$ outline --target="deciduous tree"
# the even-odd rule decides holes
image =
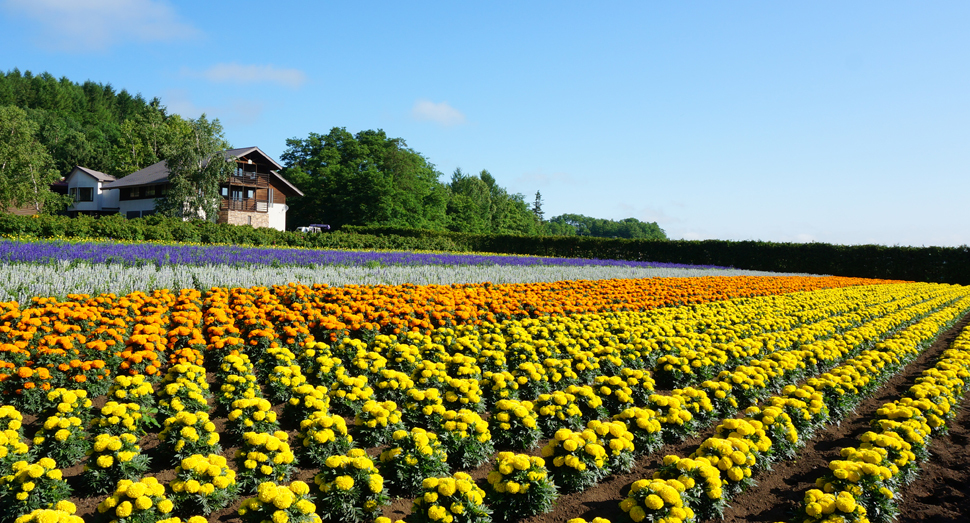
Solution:
[[[169,178],[170,188],[165,197],[158,200],[156,207],[161,214],[176,217],[215,220],[218,215],[220,197],[220,184],[226,180],[234,170],[235,165],[232,158],[227,158],[222,152],[230,148],[224,136],[223,129],[218,119],[208,120],[204,113],[200,118],[187,121],[186,127],[170,152],[166,161],[170,173]]]
[[[400,138],[388,138],[382,130],[366,130],[353,135],[344,128],[333,127],[327,135],[312,133],[305,139],[287,139],[288,148],[282,156],[285,177],[304,192],[305,197],[292,199],[287,221],[292,227],[324,222],[336,227],[347,225],[393,226],[440,230],[444,228],[447,193],[439,178],[440,174],[428,160],[412,149]]]
[[[26,111],[17,107],[3,105],[0,109],[0,207],[5,211],[12,207],[29,206],[38,212],[45,211],[51,212],[63,207],[66,203],[64,199],[50,190],[50,185],[59,179],[58,173],[53,167],[53,161],[47,150],[37,139],[38,125],[28,119]]]

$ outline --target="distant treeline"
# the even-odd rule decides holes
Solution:
[[[648,261],[732,267],[746,269],[946,283],[970,285],[970,247],[925,247],[845,246],[817,243],[803,244],[760,242],[645,240],[613,239],[573,236],[551,237],[474,234],[399,228],[351,227],[332,233],[305,234],[199,221],[191,222],[157,216],[131,220],[118,216],[69,218],[57,216],[30,216],[0,215],[0,234],[42,238],[67,237],[194,242],[203,244],[268,245],[320,248],[432,250],[460,252],[476,251],[510,254]]]

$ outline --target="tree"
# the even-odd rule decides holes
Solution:
[[[391,226],[443,230],[446,220],[447,190],[439,180],[440,174],[426,158],[406,145],[403,139],[387,137],[383,130],[366,130],[353,135],[344,128],[333,127],[327,135],[312,133],[305,139],[287,139],[288,148],[281,158],[285,166],[283,175],[305,193],[304,197],[291,199],[288,222],[293,227],[323,222],[338,228],[345,225]]]
[[[448,187],[450,194],[448,205],[449,231],[488,234],[511,234],[534,235],[537,231],[537,223],[529,207],[521,194],[510,195],[487,170],[482,170],[477,176],[467,175],[458,167],[453,174]]]
[[[456,232],[474,233],[478,234],[491,232],[492,210],[491,194],[490,187],[482,177],[466,175],[457,167],[452,176],[449,186],[451,196],[448,203],[449,229]],[[482,171],[493,181],[486,171]]]
[[[618,221],[593,218],[587,216],[574,214],[564,214],[551,218],[544,229],[546,233],[552,235],[573,235],[612,238],[647,239],[654,239],[663,240],[667,239],[664,231],[654,222],[642,222],[634,218],[628,218]]]
[[[543,203],[540,191],[537,190],[532,208],[532,211],[539,223],[544,223],[544,212],[542,208]]]
[[[233,158],[226,157],[221,153],[230,147],[224,136],[223,129],[218,119],[208,120],[204,113],[198,119],[186,121],[186,125],[168,156],[166,162],[169,172],[170,189],[164,198],[158,199],[156,207],[160,214],[186,219],[193,218],[201,218],[213,221],[218,217],[220,197],[220,185],[231,175],[235,168]]]
[[[90,81],[79,84],[65,78],[57,79],[48,73],[36,75],[14,69],[6,73],[0,72],[0,106],[11,105],[27,110],[28,118],[41,127],[35,136],[53,158],[54,166],[62,175],[66,174],[77,164],[120,177],[132,173],[132,166],[144,167],[165,157],[158,155],[160,141],[151,133],[164,129],[168,119],[157,98],[148,103],[139,95],[132,95],[123,89],[117,92],[108,84],[100,84]],[[154,151],[157,159],[143,164],[147,149]],[[128,151],[127,158],[121,155],[122,151]],[[132,122],[125,128],[125,122]]]
[[[28,119],[26,111],[17,107],[3,105],[0,109],[0,207],[5,211],[13,207],[29,205],[37,212],[52,212],[64,207],[67,201],[50,190],[50,185],[60,178],[57,171],[53,167],[53,161],[47,150],[37,139],[38,125]]]

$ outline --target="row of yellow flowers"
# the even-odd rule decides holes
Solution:
[[[898,512],[899,491],[918,476],[920,463],[929,458],[928,447],[933,437],[946,432],[948,422],[955,417],[955,410],[970,386],[970,328],[965,328],[931,368],[925,371],[901,398],[885,404],[876,411],[870,424],[873,429],[860,437],[858,446],[840,449],[840,459],[830,461],[828,471],[817,479],[815,488],[806,492],[801,508],[805,521],[812,523],[840,520],[849,523],[862,523],[868,521],[891,522]]]
[[[633,489],[620,506],[634,522],[663,519],[670,523],[720,517],[728,501],[754,484],[753,474],[783,455],[779,450],[793,456],[796,447],[812,436],[815,430],[851,411],[855,405],[910,361],[949,324],[964,314],[970,307],[970,297],[964,297],[896,333],[888,339],[860,352],[832,369],[798,387],[787,385],[780,395],[770,397],[760,406],[748,407],[743,418],[725,418],[716,428],[714,436],[704,441],[693,454],[685,458],[673,455],[665,456],[663,466],[653,474],[653,481],[667,481],[679,495],[671,501],[658,502],[657,498],[644,497],[639,489]],[[861,463],[886,450],[872,450],[882,444],[892,447],[893,439],[868,436],[869,442],[862,445],[861,453],[847,453]],[[838,500],[848,513],[863,517],[867,511],[843,494],[840,499],[834,499],[825,507],[834,507]],[[816,513],[817,504],[806,510],[810,516]],[[837,489],[827,477],[829,493]],[[896,460],[910,461],[902,453]],[[805,500],[816,501],[814,492]]]

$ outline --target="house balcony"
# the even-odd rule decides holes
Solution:
[[[220,211],[231,211],[254,212],[265,213],[269,211],[268,202],[262,201],[258,201],[254,199],[244,199],[240,200],[230,199],[223,199],[220,203]]]
[[[248,173],[248,172],[241,175],[232,175],[229,177],[228,184],[234,186],[263,187],[269,187],[269,175],[261,173]]]

